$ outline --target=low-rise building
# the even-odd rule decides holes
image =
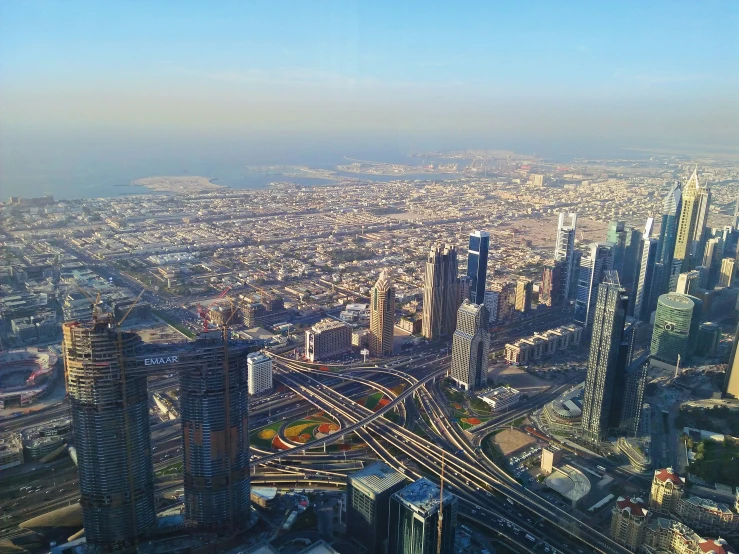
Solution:
[[[530,337],[520,339],[511,344],[505,344],[505,358],[508,363],[514,365],[521,365],[533,362],[552,354],[559,350],[563,350],[571,346],[579,345],[582,337],[582,327],[575,325],[566,325],[540,333],[536,333]]]
[[[343,322],[332,319],[323,319],[306,331],[305,356],[312,362],[347,352],[351,351],[351,335],[352,331],[350,326]]]
[[[720,538],[714,539],[704,538],[684,524],[675,520],[663,518],[658,518],[646,526],[643,546],[643,550],[649,554],[673,553],[678,554],[735,554],[736,552],[725,540]]]
[[[516,405],[521,400],[521,393],[516,389],[509,387],[499,387],[479,395],[479,398],[486,403],[491,406],[492,410],[497,412],[506,410],[512,406]]]
[[[561,461],[563,453],[562,449],[555,445],[550,443],[548,446],[542,449],[540,469],[546,474],[551,474],[555,466]]]
[[[22,436],[20,433],[9,433],[0,437],[0,470],[8,469],[20,465],[24,463],[24,456]]]
[[[261,352],[256,352],[247,355],[248,379],[248,387],[250,395],[258,395],[272,390],[273,384],[272,358]]]

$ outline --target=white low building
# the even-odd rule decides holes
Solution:
[[[521,395],[520,391],[509,387],[499,387],[488,392],[482,394],[478,397],[488,404],[495,412],[505,410],[516,404],[520,401]]]
[[[273,386],[272,371],[272,359],[261,352],[257,352],[248,355],[247,359],[248,373],[248,390],[250,395],[258,395],[271,390]]]

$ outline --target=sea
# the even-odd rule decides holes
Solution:
[[[287,145],[284,149],[255,147],[251,145],[210,144],[201,148],[191,145],[181,147],[163,144],[133,145],[97,144],[88,146],[55,144],[7,148],[0,161],[0,200],[6,200],[10,196],[33,197],[52,194],[56,199],[102,198],[136,194],[154,194],[143,187],[130,185],[135,179],[158,176],[200,176],[212,179],[214,183],[237,189],[259,189],[268,187],[272,182],[291,182],[306,186],[319,186],[334,183],[324,179],[286,177],[248,170],[250,166],[289,165],[335,170],[337,165],[352,163],[349,159],[413,165],[450,161],[432,157],[424,158],[410,156],[408,147],[378,147],[355,149],[334,145],[323,147],[319,144],[301,148]],[[496,146],[496,151],[505,149],[525,154],[536,154],[561,163],[583,156],[613,156],[626,154],[615,147],[595,153],[592,148],[564,148],[558,143],[548,151],[533,145]],[[344,172],[338,172],[344,176],[382,182],[393,180],[398,176],[368,175]],[[428,179],[428,174],[405,174],[404,179]],[[433,175],[438,180],[453,176]]]

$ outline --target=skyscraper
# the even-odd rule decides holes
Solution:
[[[618,272],[622,283],[624,279],[623,268],[627,233],[625,227],[625,223],[622,221],[611,221],[608,228],[606,240],[614,244],[613,251],[613,260],[612,269]]]
[[[733,341],[732,350],[725,374],[723,389],[724,395],[730,397],[739,399],[739,356],[737,356],[737,350],[739,350],[739,324],[738,326]]]
[[[649,321],[650,313],[648,309],[653,288],[653,284],[659,241],[651,237],[653,218],[648,218],[643,236],[635,291],[633,295],[633,307],[632,314],[635,319],[643,321]]]
[[[654,284],[652,288],[652,300],[649,305],[650,313],[654,308],[658,296],[668,291],[669,276],[674,255],[679,219],[682,208],[682,191],[681,184],[678,180],[672,186],[663,201],[661,226],[656,257],[656,266],[654,276]]]
[[[710,200],[710,190],[700,186],[695,170],[682,193],[682,207],[679,217],[674,255],[674,260],[681,260],[683,272],[692,269],[691,265],[700,265],[697,261],[693,264],[693,258],[697,255],[698,247],[703,245],[704,234]]]
[[[722,260],[719,280],[719,284],[725,287],[731,287],[734,283],[734,279],[736,271],[736,258],[725,258]]]
[[[467,276],[471,279],[470,288],[470,301],[474,304],[482,304],[484,301],[484,295],[486,288],[487,269],[490,237],[489,233],[484,231],[475,231],[470,234],[469,242],[467,268]]]
[[[612,269],[614,244],[610,242],[591,243],[588,249],[588,255],[581,258],[577,292],[575,304],[574,321],[583,326],[586,333],[592,325],[594,309],[598,292],[598,287],[602,280],[604,273]]]
[[[659,297],[650,349],[652,365],[669,368],[673,368],[678,364],[678,356],[684,363],[692,353],[698,333],[702,302],[697,298],[683,294],[669,293]]]
[[[531,311],[531,305],[533,293],[533,284],[531,280],[527,279],[518,279],[516,286],[516,300],[515,309],[522,313],[527,313]]]
[[[439,487],[424,477],[391,495],[390,506],[388,552],[396,554],[454,554],[454,538],[457,522],[458,498],[445,490],[440,503],[441,492]],[[441,549],[438,548],[438,524],[440,506],[442,514]]]
[[[347,476],[347,528],[352,538],[360,542],[368,552],[384,552],[384,542],[388,536],[390,499],[391,495],[403,488],[406,484],[404,475],[392,469],[382,462],[375,462],[358,471]]]
[[[370,315],[369,348],[373,356],[393,355],[393,342],[395,315],[395,290],[392,286],[392,282],[388,270],[383,270],[370,294]]]
[[[562,301],[564,296],[563,284],[563,272],[564,262],[560,261],[553,261],[545,265],[542,274],[542,282],[539,295],[539,301],[546,306],[558,305]]]
[[[592,333],[582,410],[582,426],[584,435],[589,439],[597,442],[605,439],[612,428],[619,426],[621,411],[619,404],[622,400],[618,388],[623,395],[623,385],[619,387],[619,376],[630,362],[630,346],[631,333],[624,333],[624,327],[628,298],[625,289],[620,286],[617,273],[613,271],[608,271],[602,284],[598,285],[597,300],[594,311]]]
[[[422,327],[423,335],[430,340],[452,335],[455,329],[456,317],[456,311],[459,305],[458,297],[459,292],[457,253],[455,246],[445,245],[435,245],[431,250],[427,258],[424,288],[423,320]]]
[[[559,215],[554,257],[556,261],[560,261],[563,263],[564,283],[563,288],[564,292],[563,297],[566,299],[572,298],[575,294],[576,283],[575,276],[576,265],[575,264],[574,250],[576,234],[577,214],[573,213],[568,214],[560,213]],[[569,225],[565,224],[565,219],[568,215],[570,219]]]
[[[98,551],[123,551],[134,548],[140,536],[156,523],[148,406],[147,377],[159,374],[179,373],[183,457],[184,518],[189,525],[206,531],[229,532],[249,521],[250,499],[247,356],[250,344],[232,343],[219,331],[203,333],[194,341],[175,345],[156,345],[156,351],[139,347],[141,341],[138,334],[116,330],[114,320],[106,316],[93,318],[91,323],[68,322],[63,325],[65,362],[78,460],[82,511],[88,545]]]
[[[619,426],[621,432],[633,437],[638,436],[640,429],[641,417],[643,409],[643,401],[649,364],[649,353],[645,353],[636,360],[627,365],[625,374],[623,378],[624,386],[621,404],[621,410]]]
[[[678,278],[677,287],[675,292],[679,294],[683,294],[687,295],[694,294],[700,287],[701,274],[698,270],[694,270],[680,274]]]
[[[466,391],[471,391],[485,385],[487,381],[488,357],[489,349],[488,318],[487,310],[484,305],[477,305],[465,300],[458,310],[457,328],[453,336],[452,351],[451,376],[458,386]]]
[[[192,347],[199,359],[195,367],[180,370],[180,406],[183,437],[183,473],[185,504],[184,519],[199,528],[217,531],[228,530],[248,522],[251,507],[250,494],[248,404],[248,372],[246,351],[226,350],[220,332],[213,337],[200,336]]]
[[[134,356],[142,341],[137,334],[129,332],[116,333],[111,326],[112,321],[106,317],[88,323],[68,322],[63,325],[63,344],[68,393],[72,415],[75,445],[77,450],[80,496],[86,540],[89,545],[103,552],[122,551],[134,547],[139,537],[156,524],[153,473],[149,427],[147,376],[142,372],[125,372],[121,367],[121,358]]]

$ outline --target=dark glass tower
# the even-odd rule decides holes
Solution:
[[[654,284],[652,290],[652,301],[649,306],[655,306],[657,298],[668,291],[669,280],[675,248],[679,218],[682,207],[682,190],[680,181],[676,181],[670,189],[663,201],[662,216],[659,239],[656,255],[656,263],[659,264],[658,269],[654,274]]]
[[[467,275],[471,280],[470,293],[470,301],[475,304],[483,304],[486,286],[487,268],[490,236],[488,232],[482,231],[475,231],[470,235],[468,252]]]
[[[592,334],[583,401],[582,416],[582,428],[585,437],[597,442],[605,439],[615,420],[620,420],[620,408],[616,405],[622,400],[623,384],[619,379],[619,375],[630,362],[630,332],[628,338],[624,331],[624,326],[628,301],[625,289],[621,288],[616,271],[610,271],[605,274],[604,282],[599,285],[593,320]]]
[[[406,486],[405,475],[392,469],[382,462],[377,462],[347,476],[347,528],[352,538],[361,542],[368,552],[383,552],[388,533],[390,496]]]
[[[654,277],[659,241],[651,237],[653,218],[648,218],[641,246],[636,281],[629,310],[635,319],[643,321],[649,321],[650,312],[649,309]]]
[[[391,496],[390,505],[388,552],[396,554],[454,554],[454,538],[457,522],[458,498],[445,490],[443,495],[442,508],[442,522],[441,547],[438,549],[438,528],[440,501],[440,488],[426,478],[422,478]]]

